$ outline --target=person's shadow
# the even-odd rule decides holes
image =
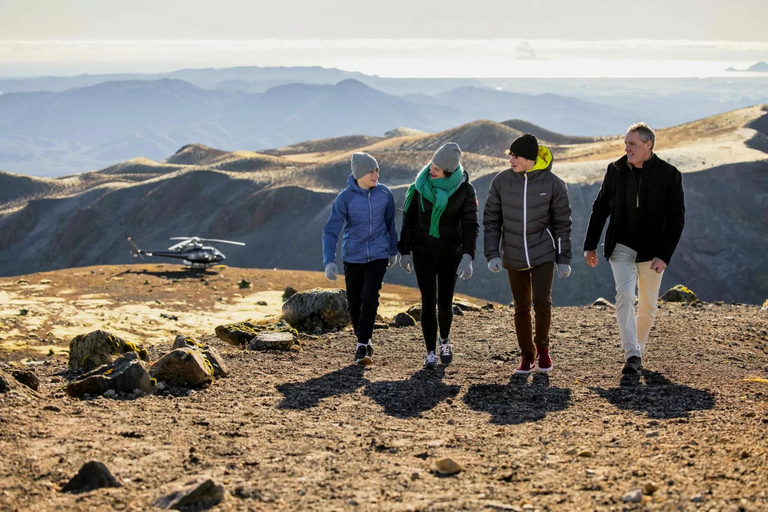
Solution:
[[[366,384],[368,380],[363,378],[364,372],[364,367],[357,365],[352,365],[304,382],[282,384],[275,387],[285,396],[278,407],[282,409],[307,409],[317,406],[321,400],[332,396],[351,393]]]
[[[432,409],[441,402],[454,397],[460,392],[460,385],[449,385],[444,383],[445,368],[441,366],[433,370],[423,369],[418,370],[406,380],[400,381],[385,381],[373,382],[367,385],[364,394],[383,407],[385,414],[399,418],[408,418],[417,417],[422,413]]]
[[[508,385],[490,384],[480,384],[471,386],[462,400],[473,410],[491,414],[490,424],[519,424],[543,419],[547,413],[564,410],[570,406],[571,400],[571,389],[551,387],[549,381],[549,375],[542,373],[534,373],[531,379],[529,375],[517,375],[513,374]]]
[[[714,395],[708,391],[694,388],[684,385],[673,383],[660,373],[648,370],[642,370],[642,375],[645,385],[641,383],[640,375],[622,377],[619,387],[609,389],[595,388],[589,388],[618,408],[627,410],[644,411],[649,417],[660,418],[671,418],[686,417],[690,411],[699,410],[706,410],[714,408],[715,402]]]

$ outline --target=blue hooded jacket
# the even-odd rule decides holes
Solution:
[[[339,233],[343,227],[342,248],[342,261],[350,263],[365,263],[397,254],[397,244],[398,240],[395,219],[395,202],[392,192],[384,184],[377,184],[373,189],[365,190],[358,186],[353,176],[349,175],[346,189],[339,193],[333,204],[332,212],[324,227],[322,240],[323,250],[323,267],[335,262]]]

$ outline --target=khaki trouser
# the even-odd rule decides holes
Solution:
[[[544,348],[549,347],[549,335],[551,320],[551,294],[554,272],[554,264],[550,262],[525,270],[508,270],[508,276],[515,306],[514,323],[522,357],[534,357],[536,353],[536,347]],[[532,304],[535,317],[535,339],[533,335],[533,327],[531,317],[531,308]]]
[[[614,276],[616,292],[616,314],[620,336],[625,355],[625,360],[633,356],[641,357],[645,353],[646,345],[656,314],[658,297],[663,273],[658,273],[650,267],[651,261],[636,262],[637,252],[630,248],[621,244],[617,244],[609,259]],[[636,287],[638,303],[637,314],[634,308],[635,293]]]

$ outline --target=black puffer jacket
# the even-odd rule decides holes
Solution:
[[[571,264],[571,211],[565,183],[551,171],[553,159],[550,151],[544,146],[540,146],[535,168],[525,173],[518,173],[511,169],[500,172],[492,182],[484,210],[484,252],[488,261],[499,256],[505,269],[520,270],[535,267],[544,263]]]
[[[404,213],[398,249],[401,254],[417,252],[436,257],[458,257],[468,253],[474,260],[476,248],[476,242],[479,231],[478,210],[478,203],[475,189],[469,181],[468,173],[464,171],[464,181],[450,197],[439,223],[440,239],[429,235],[433,203],[424,199],[424,210],[422,211],[420,194],[415,190],[408,211]]]
[[[682,234],[685,222],[685,205],[682,175],[678,169],[660,158],[654,153],[648,161],[643,165],[644,177],[639,193],[641,228],[637,262],[649,261],[657,256],[668,265]],[[604,256],[608,260],[616,245],[616,231],[621,224],[625,202],[624,196],[631,173],[626,155],[608,166],[602,185],[594,202],[583,247],[584,251],[596,250],[606,221],[610,217],[605,237]],[[648,179],[644,179],[647,172]]]

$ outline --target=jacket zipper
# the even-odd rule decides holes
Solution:
[[[527,172],[524,176],[525,182],[524,181],[523,214],[523,236],[524,248],[527,264],[529,268],[531,267],[530,260],[528,252],[527,237]]]
[[[558,254],[560,254],[562,253],[561,244],[561,237],[558,237]]]
[[[372,213],[371,194],[369,191],[367,195],[368,196],[369,212],[369,236],[366,242],[367,261],[370,262],[370,256],[369,243],[372,236]]]

